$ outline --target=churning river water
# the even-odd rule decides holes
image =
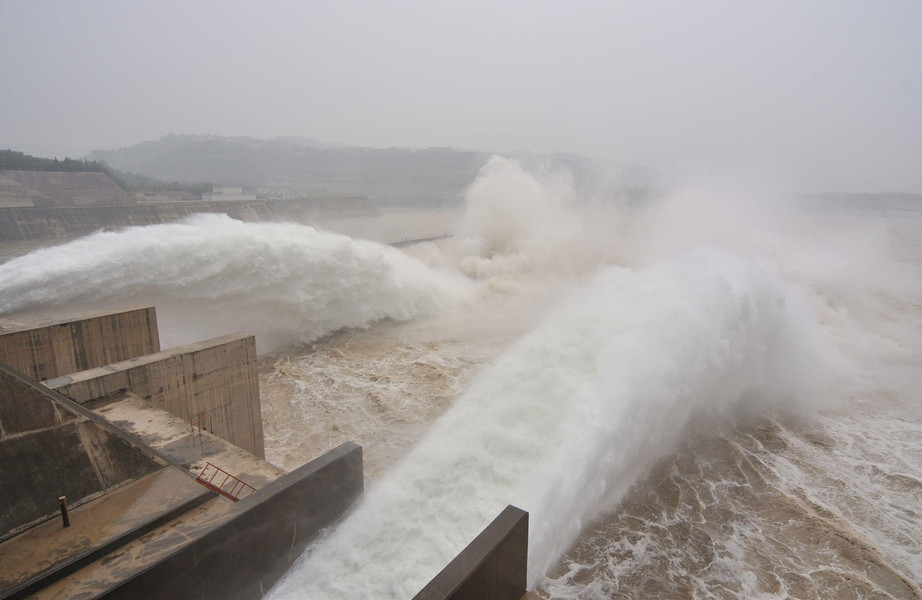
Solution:
[[[304,554],[271,594],[273,598],[410,598],[509,503],[530,511],[529,587],[543,598],[921,598],[922,571],[922,225],[917,212],[798,211],[739,193],[698,188],[682,190],[646,209],[614,210],[576,198],[564,177],[525,172],[516,162],[494,158],[468,190],[464,213],[388,215],[383,241],[455,233],[454,238],[400,249],[300,225],[243,223],[208,214],[175,224],[101,233],[0,263],[0,316],[6,320],[144,302],[156,304],[165,347],[240,329],[257,334],[267,459],[291,469],[350,439],[365,447],[366,496],[350,515]],[[342,231],[370,224],[329,223]]]

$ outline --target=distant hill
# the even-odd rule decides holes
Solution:
[[[0,150],[0,170],[19,171],[87,172],[108,172],[105,164],[99,162],[66,158],[62,161],[57,159],[51,159],[32,156],[22,152],[6,149],[8,150]]]
[[[254,188],[258,187],[314,195],[361,195],[370,197],[380,204],[396,203],[441,205],[454,203],[487,159],[488,154],[440,148],[419,150],[359,148],[324,144],[303,138],[279,138],[268,140],[239,137],[172,135],[119,150],[95,151],[88,156],[91,160],[104,162],[117,169],[161,180],[191,183],[203,181]]]
[[[205,181],[220,185],[234,185],[265,192],[323,197],[331,195],[366,196],[380,206],[453,206],[460,203],[465,191],[489,157],[490,153],[443,148],[411,149],[399,148],[379,149],[335,145],[297,137],[282,137],[266,140],[244,137],[225,137],[170,134],[159,139],[116,150],[94,151],[88,158],[106,163],[116,169],[162,180],[189,184]],[[627,164],[605,169],[589,158],[575,154],[513,155],[528,168],[567,172],[578,195],[583,199],[618,198],[630,202],[642,202],[656,192],[659,177],[654,169]]]

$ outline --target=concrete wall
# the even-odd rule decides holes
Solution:
[[[31,329],[0,333],[0,362],[5,362],[33,379],[41,381],[159,351],[160,347],[155,308],[147,306],[90,315]]]
[[[70,506],[76,506],[96,496],[161,468],[165,463],[83,414],[67,407],[65,399],[57,400],[54,394],[0,362],[0,541],[34,524],[55,517],[59,511],[58,496],[67,495]]]
[[[81,404],[110,395],[121,390],[128,390],[184,419],[203,410],[211,417],[213,433],[261,458],[265,458],[259,396],[255,339],[252,335],[237,333],[112,364],[46,381],[48,386]]]
[[[273,482],[234,506],[240,513],[227,522],[206,533],[153,567],[115,586],[99,598],[142,600],[176,599],[203,600],[249,600],[262,597],[285,573],[308,545],[326,528],[338,521],[363,492],[362,448],[349,442]]]
[[[415,596],[413,600],[520,600],[526,592],[528,533],[528,513],[512,506],[508,507],[440,573]]]
[[[0,207],[29,207],[34,205],[33,198],[36,195],[41,197],[41,194],[35,193],[19,183],[0,174]]]
[[[18,207],[0,208],[0,242],[36,239],[58,239],[86,235],[100,229],[116,229],[129,226],[168,223],[199,213],[222,213],[243,221],[289,221],[308,224],[319,219],[377,215],[381,212],[367,199],[343,197],[315,199],[272,199],[243,201],[197,202],[177,202],[156,204],[101,206]]]

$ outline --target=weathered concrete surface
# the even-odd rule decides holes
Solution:
[[[51,202],[51,199],[31,190],[14,180],[7,178],[0,174],[0,207],[6,208],[13,207],[29,207],[34,206],[33,197],[38,196],[39,202]]]
[[[198,484],[178,467],[168,466],[68,512],[71,526],[64,528],[60,519],[53,519],[37,526],[0,544],[0,598],[8,599],[25,597],[136,539],[166,522],[214,497],[213,493]]]
[[[244,500],[234,503],[220,497],[184,514],[164,527],[150,533],[37,593],[33,598],[52,599],[91,598],[230,600],[260,598],[283,575],[304,549],[324,529],[339,520],[362,493],[362,449],[353,443],[347,443],[269,484]]]
[[[415,596],[413,600],[520,600],[526,593],[528,533],[528,513],[512,506],[507,506],[493,522]]]
[[[58,496],[66,495],[71,506],[75,507],[97,496],[162,468],[167,462],[115,429],[103,426],[82,409],[59,395],[46,389],[0,362],[0,491],[0,540],[5,539],[35,524],[56,516],[59,512]]]
[[[2,170],[0,176],[19,183],[30,197],[34,206],[63,205],[79,206],[131,204],[136,200],[104,173],[98,172],[67,172]]]
[[[204,411],[211,419],[214,434],[261,458],[265,457],[258,385],[255,337],[245,334],[237,333],[112,364],[47,381],[46,385],[81,404],[127,390],[187,421],[194,414]]]
[[[78,317],[46,325],[0,333],[0,362],[5,362],[31,378],[40,381],[160,351],[158,328],[155,309],[151,306],[140,306]]]
[[[122,429],[136,436],[143,442],[195,476],[199,476],[208,461],[257,489],[285,474],[284,470],[206,431],[191,426],[188,419],[184,420],[130,392],[122,392],[106,399],[89,403],[85,406]],[[250,490],[244,490],[237,496],[241,499],[249,495]]]
[[[108,206],[0,207],[0,243],[4,242],[35,239],[59,239],[86,235],[102,229],[112,230],[132,226],[159,224],[173,222],[198,213],[222,213],[239,220],[248,221],[289,221],[308,225],[321,219],[379,215],[380,211],[366,198],[339,197],[310,199],[262,199],[242,201],[190,202],[179,202]]]

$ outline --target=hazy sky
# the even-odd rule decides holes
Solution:
[[[606,159],[650,165],[669,173],[698,168],[765,173],[800,191],[922,191],[922,0],[706,0],[573,2],[375,2],[85,1],[0,0],[0,147],[58,146],[73,152],[130,145],[171,133],[263,136],[298,135],[326,141],[373,146],[450,146],[489,150],[571,151]]]

